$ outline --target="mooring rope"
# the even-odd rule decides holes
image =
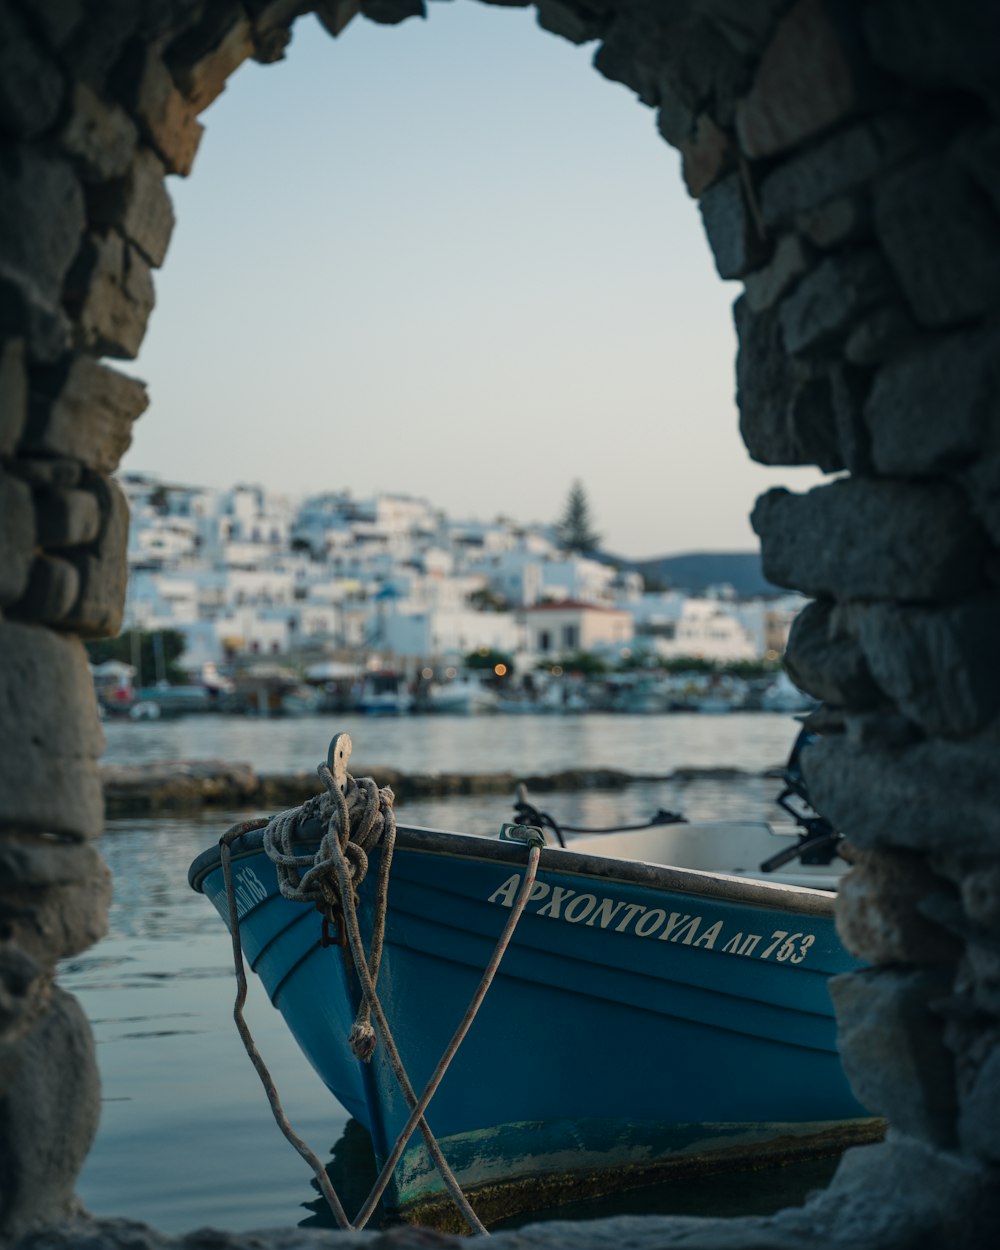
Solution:
[[[342,734],[333,771],[327,762],[317,768],[326,792],[269,820],[247,821],[231,827],[220,841],[238,986],[234,1018],[248,1054],[262,1082],[279,1128],[310,1166],[339,1227],[350,1230],[366,1227],[414,1130],[418,1129],[448,1192],[473,1232],[487,1234],[447,1163],[424,1114],[478,1012],[526,906],[537,871],[542,839],[531,845],[525,876],[509,917],[466,1012],[419,1099],[412,1088],[376,990],[383,945],[390,865],[396,837],[392,790],[378,787],[370,777],[357,780],[345,771],[351,740]],[[264,849],[275,864],[281,896],[295,901],[315,903],[324,915],[324,930],[332,922],[347,941],[362,990],[362,1002],[348,1042],[361,1061],[370,1061],[377,1041],[373,1018],[389,1064],[411,1112],[355,1222],[351,1224],[320,1160],[295,1133],[285,1115],[273,1081],[243,1016],[247,990],[231,864],[231,843],[247,831],[264,828]],[[382,846],[371,946],[366,957],[357,916],[357,888],[368,873],[368,851]],[[296,837],[305,821],[319,817],[326,827],[315,854],[296,854]],[[334,739],[330,755],[332,761],[339,739]]]
[[[257,1072],[266,1093],[275,1121],[286,1138],[309,1165],[339,1227],[350,1231],[352,1226],[322,1162],[304,1141],[294,1131],[284,1111],[273,1079],[257,1047],[243,1013],[248,991],[241,941],[238,910],[231,869],[231,842],[242,834],[264,826],[267,822],[262,820],[241,822],[227,830],[221,841],[221,858],[227,898],[237,984],[237,993],[234,1008],[234,1019],[248,1056]]]

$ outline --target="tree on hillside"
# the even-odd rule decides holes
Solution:
[[[601,536],[593,530],[589,502],[582,484],[579,480],[575,480],[571,487],[562,516],[556,524],[556,534],[560,545],[569,551],[584,554],[594,551],[601,541]]]
[[[177,662],[185,650],[186,638],[180,631],[167,629],[153,632],[127,630],[116,637],[85,643],[90,663],[96,665],[113,659],[128,664],[138,664],[136,684],[149,685],[161,677],[171,684],[183,684],[187,679],[187,675]]]

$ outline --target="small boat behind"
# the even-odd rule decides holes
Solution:
[[[413,699],[406,686],[404,675],[391,671],[381,671],[368,674],[364,679],[357,701],[357,710],[367,715],[399,715],[412,711]]]
[[[497,692],[491,689],[479,678],[472,674],[464,674],[448,682],[432,685],[427,692],[421,709],[430,712],[465,715],[497,711],[499,700]]]
[[[385,1203],[396,1216],[445,1228],[463,1227],[432,1144],[484,1225],[520,1212],[652,1183],[679,1170],[721,1170],[831,1153],[879,1134],[881,1127],[855,1099],[840,1064],[827,979],[857,965],[836,937],[831,891],[705,870],[724,832],[715,824],[703,840],[694,823],[580,840],[565,848],[545,846],[538,826],[505,826],[499,839],[403,826],[362,851],[368,870],[356,886],[358,939],[375,965],[376,992],[386,1018],[359,1051],[359,1023],[370,1009],[365,971],[347,951],[353,903],[317,909],[281,895],[291,851],[303,880],[327,874],[324,855],[340,856],[343,828],[329,840],[344,803],[332,794],[269,826],[229,835],[232,891],[227,893],[221,848],[209,849],[193,863],[189,878],[225,918],[236,914],[244,952],[304,1052],[335,1098],[369,1130],[379,1165],[393,1168]],[[415,1091],[432,1087],[460,1019],[485,982],[490,986],[436,1090],[427,1116],[437,1138],[413,1137],[412,1100],[401,1087],[394,1051]],[[657,861],[694,848],[702,855],[698,868]],[[369,783],[346,777],[348,807]]]

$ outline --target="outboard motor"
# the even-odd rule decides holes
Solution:
[[[802,830],[795,844],[782,850],[769,858],[760,865],[761,872],[772,872],[796,858],[804,865],[828,865],[838,854],[844,836],[812,808],[801,764],[801,758],[804,750],[819,739],[820,734],[804,726],[798,734],[783,773],[784,788],[776,801],[781,808],[789,813]]]

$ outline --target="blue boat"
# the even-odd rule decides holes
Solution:
[[[392,855],[378,991],[403,1065],[417,1091],[428,1081],[474,993],[513,908],[524,907],[493,983],[426,1113],[450,1169],[484,1225],[522,1211],[653,1183],[672,1174],[769,1164],[833,1152],[880,1135],[882,1125],[855,1100],[840,1064],[827,979],[856,966],[835,935],[832,892],[547,846],[537,854],[522,842],[400,826]],[[262,827],[231,840],[232,900],[246,957],[305,1054],[336,1099],[370,1131],[378,1164],[384,1164],[410,1112],[381,1038],[368,1062],[357,1058],[347,1043],[363,1000],[357,972],[317,908],[281,896],[274,854]],[[402,1153],[385,1197],[387,1209],[407,1220],[454,1229],[463,1225],[423,1139],[414,1133]],[[189,878],[228,922],[230,911],[219,847],[195,860]],[[373,939],[381,850],[375,847],[357,895],[357,918],[366,949]],[[306,858],[320,849],[326,820],[306,810],[296,830],[296,851]],[[531,854],[537,871],[529,890],[521,890]],[[511,837],[533,836],[517,825]]]

